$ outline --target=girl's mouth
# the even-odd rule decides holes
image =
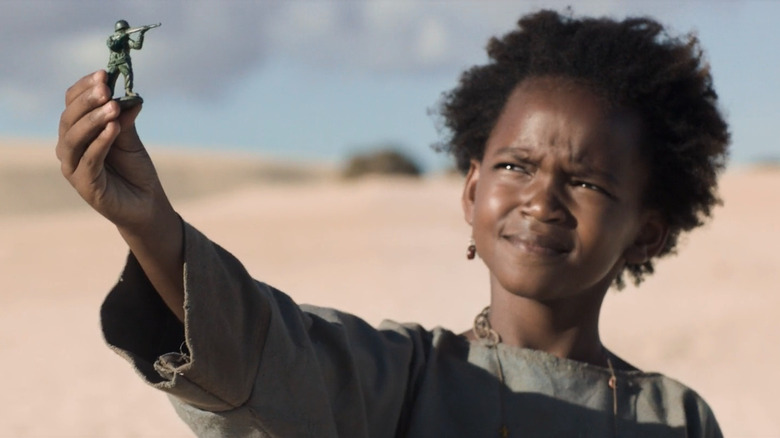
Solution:
[[[566,240],[556,236],[548,234],[539,234],[530,233],[526,234],[507,234],[500,236],[512,245],[521,249],[529,253],[546,256],[558,256],[566,254],[572,251],[573,245],[569,244]]]

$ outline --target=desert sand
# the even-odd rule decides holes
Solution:
[[[330,169],[270,163],[253,157],[219,154],[158,152],[151,148],[161,176],[181,216],[240,258],[253,275],[289,293],[296,301],[339,308],[359,315],[375,324],[386,318],[465,330],[488,299],[486,270],[479,261],[468,262],[464,256],[469,231],[460,211],[461,179],[437,175],[419,180],[375,179],[347,182],[339,180]],[[127,249],[111,224],[85,206],[61,177],[51,142],[0,141],[0,413],[0,437],[154,437],[192,436],[163,395],[145,386],[122,359],[105,347],[99,327],[98,308],[122,268]],[[780,436],[780,383],[777,378],[780,338],[780,223],[780,168],[734,167],[724,175],[720,191],[726,205],[716,210],[713,221],[684,240],[679,255],[660,261],[655,274],[640,287],[608,294],[600,328],[605,345],[642,369],[664,372],[696,389],[711,405],[727,437]]]

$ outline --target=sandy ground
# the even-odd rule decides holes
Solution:
[[[374,324],[385,318],[463,330],[487,301],[487,274],[481,263],[464,260],[468,229],[459,210],[460,180],[439,177],[422,180],[371,180],[348,183],[329,178],[325,169],[301,169],[239,157],[216,157],[154,153],[163,179],[182,216],[238,256],[255,276],[286,291],[300,302],[330,306],[357,313]],[[52,437],[191,436],[162,395],[144,386],[123,360],[104,346],[99,328],[98,307],[121,269],[126,248],[111,225],[84,206],[61,177],[51,145],[0,140],[0,437]],[[657,273],[639,289],[609,294],[603,313],[602,335],[608,347],[643,369],[662,371],[698,390],[710,402],[727,437],[780,437],[780,384],[776,376],[780,353],[780,296],[776,292],[780,277],[780,226],[775,218],[780,212],[780,169],[732,169],[722,180],[725,207],[717,209],[715,221],[685,241],[678,256],[660,262]]]

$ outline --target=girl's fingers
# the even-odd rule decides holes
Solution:
[[[119,123],[111,120],[97,136],[82,155],[71,177],[71,182],[82,194],[86,198],[95,192],[95,188],[104,186],[105,182],[101,183],[97,181],[104,176],[105,168],[104,164],[106,157],[110,151],[111,147],[120,131]]]
[[[96,107],[103,105],[110,100],[111,96],[109,95],[110,91],[106,85],[102,83],[95,83],[88,87],[79,87],[80,93],[74,96],[70,101],[61,115],[59,127],[59,135],[62,136],[77,122]]]
[[[73,100],[83,93],[87,89],[97,84],[105,84],[107,80],[107,76],[105,70],[99,70],[81,78],[68,89],[65,94],[65,107],[69,106]]]
[[[103,105],[92,110],[86,114],[77,121],[61,136],[57,146],[57,155],[61,162],[62,173],[69,178],[76,170],[86,150],[91,147],[106,128],[108,123],[114,121],[118,115],[120,110],[117,102],[109,101]],[[118,125],[115,129],[118,131]]]

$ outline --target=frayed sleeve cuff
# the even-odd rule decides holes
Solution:
[[[121,277],[105,300],[101,309],[101,320],[104,337],[111,348],[131,363],[139,375],[148,383],[197,408],[214,412],[234,409],[246,403],[252,391],[267,333],[270,315],[267,290],[252,279],[237,259],[207,238],[193,227],[184,223],[184,296],[185,319],[183,325],[167,307],[149,281],[135,257],[130,254]]]

